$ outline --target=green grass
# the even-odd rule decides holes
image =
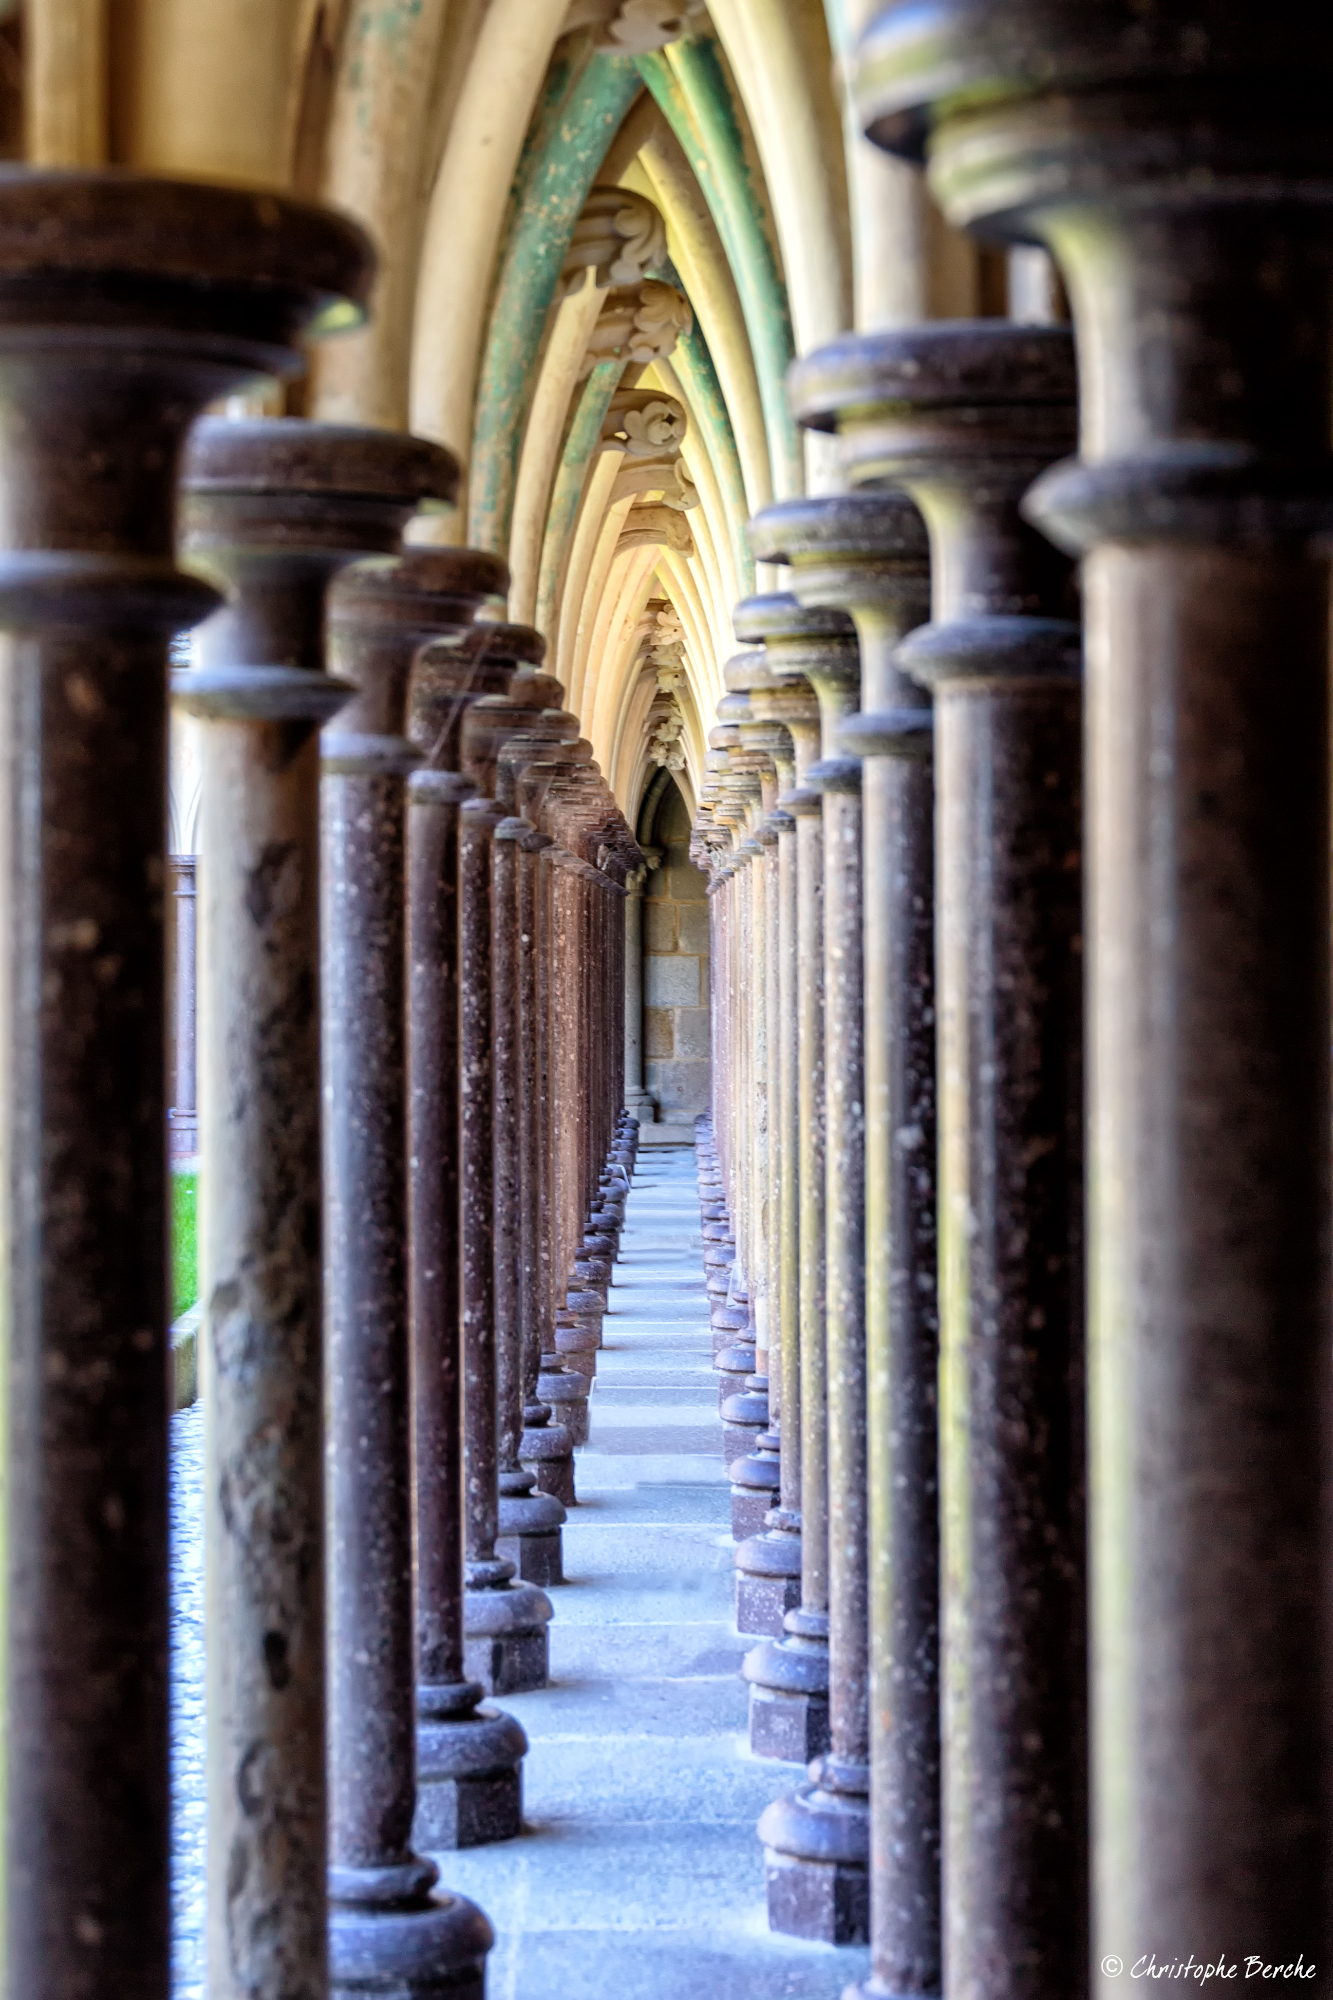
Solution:
[[[171,1317],[173,1321],[196,1302],[198,1288],[196,1228],[197,1192],[197,1173],[172,1172],[171,1177],[172,1298]]]

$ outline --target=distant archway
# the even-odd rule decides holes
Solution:
[[[690,817],[679,787],[666,767],[657,767],[645,791],[638,815],[637,838],[650,863],[643,893],[642,959],[643,1027],[643,1080],[660,1124],[690,1124],[709,1107],[711,1076],[709,921],[705,876],[689,858]]]

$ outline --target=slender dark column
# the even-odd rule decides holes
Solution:
[[[809,1784],[768,1809],[760,1821],[767,1865],[771,1927],[840,1943],[862,1941],[869,1933],[869,1762],[864,1275],[865,1242],[860,768],[837,748],[837,724],[858,705],[859,660],[854,628],[844,612],[802,608],[798,613],[803,667],[820,707],[821,758],[804,776],[823,796],[825,1113],[825,1333],[828,1465],[830,1749],[813,1767]],[[834,502],[810,501],[799,515],[794,503],[756,516],[748,530],[757,554],[789,562],[807,520],[819,521]]]
[[[469,710],[463,724],[463,766],[480,791],[460,811],[461,1122],[462,1306],[464,1365],[466,1540],[465,1655],[469,1675],[494,1694],[546,1686],[550,1601],[538,1586],[514,1581],[516,1564],[498,1555],[500,1412],[498,1393],[500,1332],[496,1312],[495,1077],[494,834],[506,815],[493,797],[496,753],[517,712],[501,697],[489,697]],[[506,1337],[517,1347],[516,1299],[509,1299],[516,1318]]]
[[[787,727],[795,750],[795,784],[778,802],[795,819],[795,1041],[799,1200],[796,1218],[800,1434],[801,1600],[784,1618],[782,1639],[757,1646],[746,1658],[742,1672],[750,1685],[750,1745],[754,1753],[806,1764],[828,1749],[828,1495],[824,1261],[825,1246],[823,862],[822,796],[806,779],[820,755],[819,703],[803,668],[802,615],[794,599],[784,595],[750,600],[735,614],[737,637],[766,643],[765,661],[771,683],[762,700],[767,714]]]
[[[523,767],[518,788],[524,816],[535,830],[523,838],[520,884],[524,896],[531,894],[534,918],[530,931],[525,921],[521,934],[532,937],[532,951],[519,962],[526,970],[522,988],[524,1060],[530,1045],[534,1085],[532,1101],[522,1107],[522,1186],[525,1223],[533,1232],[533,1277],[521,1294],[524,1335],[524,1426],[519,1447],[519,1461],[534,1472],[538,1489],[569,1505],[575,1502],[573,1438],[565,1423],[551,1418],[579,1401],[586,1410],[585,1378],[564,1367],[555,1348],[552,1062],[553,866],[543,859],[555,842],[539,823],[549,786],[592,756],[590,746],[576,738]]]
[[[1070,565],[1018,515],[1023,491],[1075,438],[1073,342],[1065,329],[963,321],[840,343],[802,362],[795,379],[803,413],[840,427],[854,478],[901,484],[921,506],[932,536],[935,617],[898,647],[895,665],[935,691],[941,1238],[940,1472],[942,1505],[945,1957],[953,1993],[1004,1977],[1010,1993],[1081,1992],[1087,1975],[1086,1746],[1082,1094],[1081,699]],[[854,577],[812,577],[806,588],[845,601]]]
[[[781,1637],[784,1617],[800,1602],[800,1365],[796,1223],[797,1178],[795,935],[795,819],[773,799],[757,836],[765,849],[765,905],[770,944],[766,965],[769,1060],[769,1153],[770,1309],[779,1359],[779,1418],[758,1441],[758,1452],[778,1455],[778,1483],[761,1531],[741,1543],[736,1552],[738,1628],[743,1632]],[[747,746],[763,749],[773,762],[777,795],[790,791],[795,777],[794,752],[788,728],[768,714],[764,697],[778,683],[769,670],[762,647],[733,658],[726,670],[727,686],[749,697],[749,716],[737,725]]]
[[[1068,330],[989,323],[943,325],[878,341],[849,355],[851,381],[833,388],[841,356],[806,363],[814,400],[891,400],[899,407],[883,426],[867,411],[847,422],[845,450],[854,475],[900,481],[921,506],[932,536],[935,618],[900,646],[897,663],[935,693],[941,1232],[941,1509],[942,1513],[945,1953],[951,1991],[968,1991],[1006,1965],[1011,1994],[1085,1991],[1088,1951],[1083,1268],[1082,797],[1080,639],[1070,565],[1017,512],[1025,488],[1075,441],[1075,366]]]
[[[118,174],[10,172],[0,182],[0,311],[5,325],[0,411],[0,614],[7,781],[5,1070],[7,1423],[6,1968],[8,1991],[29,2000],[121,1993],[164,2000],[169,1986],[166,1061],[164,931],[168,638],[215,608],[216,593],[174,567],[175,479],[188,425],[205,404],[257,373],[292,371],[303,331],[333,299],[364,299],[372,273],[368,245],[352,223],[281,197]]]
[[[1155,1954],[1326,1965],[1329,1959],[1329,1516],[1321,1496],[1329,1463],[1329,846],[1327,502],[1330,473],[1330,22],[1248,1],[1220,14],[1176,4],[1131,33],[1121,12],[1027,3],[987,14],[936,5],[875,30],[865,73],[865,108],[886,140],[925,117],[922,78],[951,94],[933,140],[933,181],[955,219],[1045,239],[1068,285],[1081,358],[1081,462],[1046,475],[1025,506],[1066,548],[1082,551],[1087,638],[1090,1427],[1096,1918],[1090,1959]],[[1154,1982],[1183,1993],[1188,1974]]]
[[[740,1163],[743,1188],[752,1342],[738,1383],[734,1374],[740,1346],[717,1357],[715,1365],[733,1377],[721,1400],[724,1445],[732,1486],[733,1535],[744,1539],[760,1530],[776,1496],[780,1477],[775,1439],[769,1431],[769,1372],[770,1338],[768,1172],[770,1109],[770,1068],[767,1038],[767,971],[769,944],[766,923],[764,848],[760,835],[764,818],[777,802],[777,773],[767,748],[774,726],[752,721],[748,695],[735,689],[719,705],[718,714],[735,723],[740,741],[730,760],[738,782],[723,787],[741,809],[736,849],[744,929],[746,975],[738,990],[740,1044],[746,1064],[744,1148]]]
[[[196,1031],[197,1013],[197,872],[195,854],[171,855],[170,870],[175,913],[174,1018],[175,1057],[172,1105],[169,1114],[171,1160],[192,1159],[198,1151]]]
[[[208,1653],[209,1984],[216,1996],[284,1995],[326,1977],[324,1489],[318,889],[319,727],[351,692],[323,672],[324,589],[335,570],[358,557],[393,550],[420,498],[452,495],[457,466],[439,447],[386,432],[301,423],[205,421],[194,429],[184,461],[181,530],[185,555],[229,592],[229,601],[197,634],[194,670],[173,676],[176,701],[201,720],[203,889],[201,1295],[205,1307],[206,1557],[213,1640]]]
[[[528,1164],[535,1117],[535,903],[534,852],[524,848],[536,829],[517,809],[519,782],[527,763],[538,761],[556,744],[577,739],[578,719],[554,706],[544,711],[533,706],[514,718],[523,728],[500,743],[496,800],[508,813],[496,829],[494,857],[495,1094],[496,1306],[500,1345],[499,1555],[513,1560],[520,1578],[543,1586],[562,1582],[561,1533],[565,1509],[557,1498],[538,1489],[537,1476],[522,1463],[527,1408],[534,1398],[539,1359],[532,1322],[538,1218]],[[563,690],[551,676],[521,674],[512,689],[514,698],[533,696],[540,681],[545,699],[557,704]]]
[[[443,631],[468,625],[480,600],[473,570],[460,578],[457,551],[422,549],[344,570],[329,592],[330,663],[357,691],[324,738],[323,820],[326,1293],[331,1530],[330,1591],[330,1935],[335,1989],[351,1993],[379,1983],[411,1993],[445,1991],[474,1963],[478,1990],[490,1927],[463,1899],[431,1895],[438,1870],[414,1852],[411,1840],[416,1801],[408,1291],[405,882],[406,776],[421,760],[403,733],[413,655]]]
[[[427,761],[408,778],[408,893],[409,1251],[416,1513],[418,1658],[417,1713],[418,1788],[413,1838],[430,1851],[513,1837],[522,1831],[521,1767],[527,1737],[511,1716],[478,1706],[485,1689],[465,1672],[463,1621],[463,1435],[459,1146],[459,807],[476,789],[460,769],[462,720],[471,702],[507,689],[514,663],[492,644],[495,627],[486,624],[453,630],[415,653],[409,686],[408,738]],[[434,551],[434,578],[475,604],[505,588],[504,570],[493,556],[455,549],[450,573],[443,550]]]
[[[900,494],[858,494],[771,510],[771,518],[785,527],[794,593],[801,601],[853,612],[861,641],[863,713],[840,725],[842,746],[862,751],[866,1060],[866,1372],[871,1790],[872,1994],[937,1991],[940,1965],[939,1578],[937,1407],[935,1040],[931,714],[919,688],[901,674],[894,648],[927,611],[926,537],[918,515]]]

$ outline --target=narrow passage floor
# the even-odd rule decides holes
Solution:
[[[532,1746],[525,1762],[525,1835],[514,1842],[438,1856],[444,1881],[480,1901],[498,1932],[488,1978],[488,2000],[832,2000],[868,1969],[868,1954],[774,1937],[767,1929],[763,1861],[754,1826],[763,1806],[801,1780],[800,1767],[756,1760],[747,1751],[747,1691],[737,1672],[747,1647],[733,1620],[733,1545],[703,1269],[694,1149],[643,1147],[639,1153],[598,1360],[589,1444],[577,1454],[578,1502],[565,1529],[566,1586],[552,1590],[551,1687],[499,1703],[522,1721]]]
[[[566,1585],[552,1591],[551,1687],[501,1704],[520,1719],[532,1744],[525,1765],[526,1834],[510,1843],[437,1856],[443,1882],[476,1898],[498,1933],[488,1975],[488,2000],[834,2000],[868,1969],[868,1954],[774,1937],[767,1929],[762,1852],[754,1828],[763,1806],[801,1780],[800,1767],[756,1760],[748,1754],[746,1688],[737,1671],[749,1644],[734,1628],[730,1507],[713,1373],[693,1148],[642,1148],[634,1178],[594,1387],[590,1443],[578,1453],[578,1495],[565,1532]],[[198,1404],[173,1419],[173,1745],[175,2000],[203,2000],[204,1701],[202,1412]]]

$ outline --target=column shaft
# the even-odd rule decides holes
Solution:
[[[323,1991],[326,1969],[323,1329],[319,991],[319,727],[351,692],[323,672],[324,591],[330,575],[358,556],[393,550],[419,496],[451,494],[457,471],[449,455],[413,438],[300,423],[205,421],[193,430],[184,468],[182,532],[190,557],[228,587],[229,601],[199,632],[193,670],[173,677],[176,701],[201,719],[202,789],[201,1007],[202,1041],[200,1248],[206,1454],[205,1511],[207,1590],[215,1637],[208,1650],[209,1981],[215,1995],[286,1997],[298,1983]]]
[[[0,310],[5,318],[0,517],[0,684],[7,750],[5,1083],[7,1372],[6,1973],[10,1991],[31,2000],[120,1992],[164,2000],[169,1986],[166,1040],[163,900],[167,884],[166,656],[169,637],[214,609],[215,592],[174,568],[175,478],[190,421],[255,372],[293,368],[301,330],[332,297],[364,298],[370,279],[369,249],[352,224],[280,197],[124,175],[11,173],[0,188]]]

